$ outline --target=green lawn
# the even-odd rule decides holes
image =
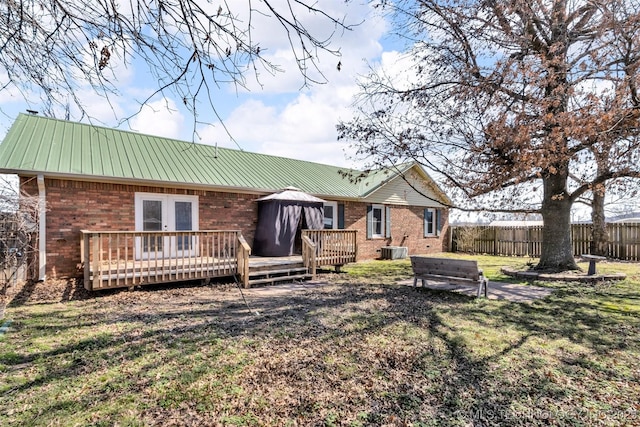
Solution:
[[[600,263],[599,271],[624,271],[629,278],[623,282],[588,285],[572,283],[535,283],[556,288],[550,297],[527,304],[471,298],[456,294],[394,284],[411,276],[409,261],[375,261],[348,266],[345,273],[323,276],[333,284],[300,292],[263,298],[247,293],[248,308],[237,288],[227,285],[155,287],[133,292],[124,291],[86,294],[73,283],[54,282],[22,288],[5,310],[13,324],[0,339],[0,426],[136,425],[327,426],[362,426],[583,425],[640,426],[640,266],[632,263]],[[526,265],[529,259],[474,256],[491,280],[508,280],[498,272],[502,265]]]

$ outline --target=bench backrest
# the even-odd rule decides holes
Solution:
[[[479,280],[480,276],[476,260],[466,260],[443,258],[435,258],[423,256],[410,256],[413,270],[416,275],[424,274],[462,278],[472,280]]]

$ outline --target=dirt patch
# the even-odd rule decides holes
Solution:
[[[210,293],[212,289],[224,292],[233,289],[237,289],[234,283],[221,282],[206,286],[202,286],[200,282],[186,282],[151,285],[142,287],[137,285],[132,291],[126,288],[96,291],[85,290],[82,279],[48,279],[43,282],[32,282],[20,283],[10,288],[4,298],[7,306],[18,306],[26,304],[74,301],[80,301],[92,299],[125,300],[152,300],[181,297],[187,294],[196,295]]]

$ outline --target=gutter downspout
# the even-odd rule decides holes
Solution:
[[[37,181],[39,194],[38,207],[39,234],[38,238],[39,242],[39,276],[38,280],[43,281],[46,279],[46,242],[47,238],[46,233],[46,197],[44,176],[40,173],[37,177]]]

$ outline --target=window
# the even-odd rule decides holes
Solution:
[[[424,211],[424,237],[432,237],[439,236],[441,228],[441,219],[440,210],[435,208],[425,208]]]
[[[338,229],[338,217],[337,219],[338,209],[337,202],[324,202],[324,219],[323,217],[324,224],[324,229]]]
[[[160,200],[142,200],[142,231],[162,231],[163,224],[162,203]],[[150,235],[143,238],[144,252],[151,252],[162,251],[163,240],[161,237]]]
[[[175,201],[174,209],[175,211],[175,231],[189,231],[193,230],[193,216],[192,207],[193,203],[190,201]],[[177,241],[177,251],[191,250],[193,242],[189,236],[178,236]]]
[[[383,231],[384,211],[382,206],[376,206],[375,204],[372,208],[372,237],[383,237]]]
[[[391,237],[391,220],[390,207],[381,205],[370,205],[367,209],[367,238],[380,238]]]

